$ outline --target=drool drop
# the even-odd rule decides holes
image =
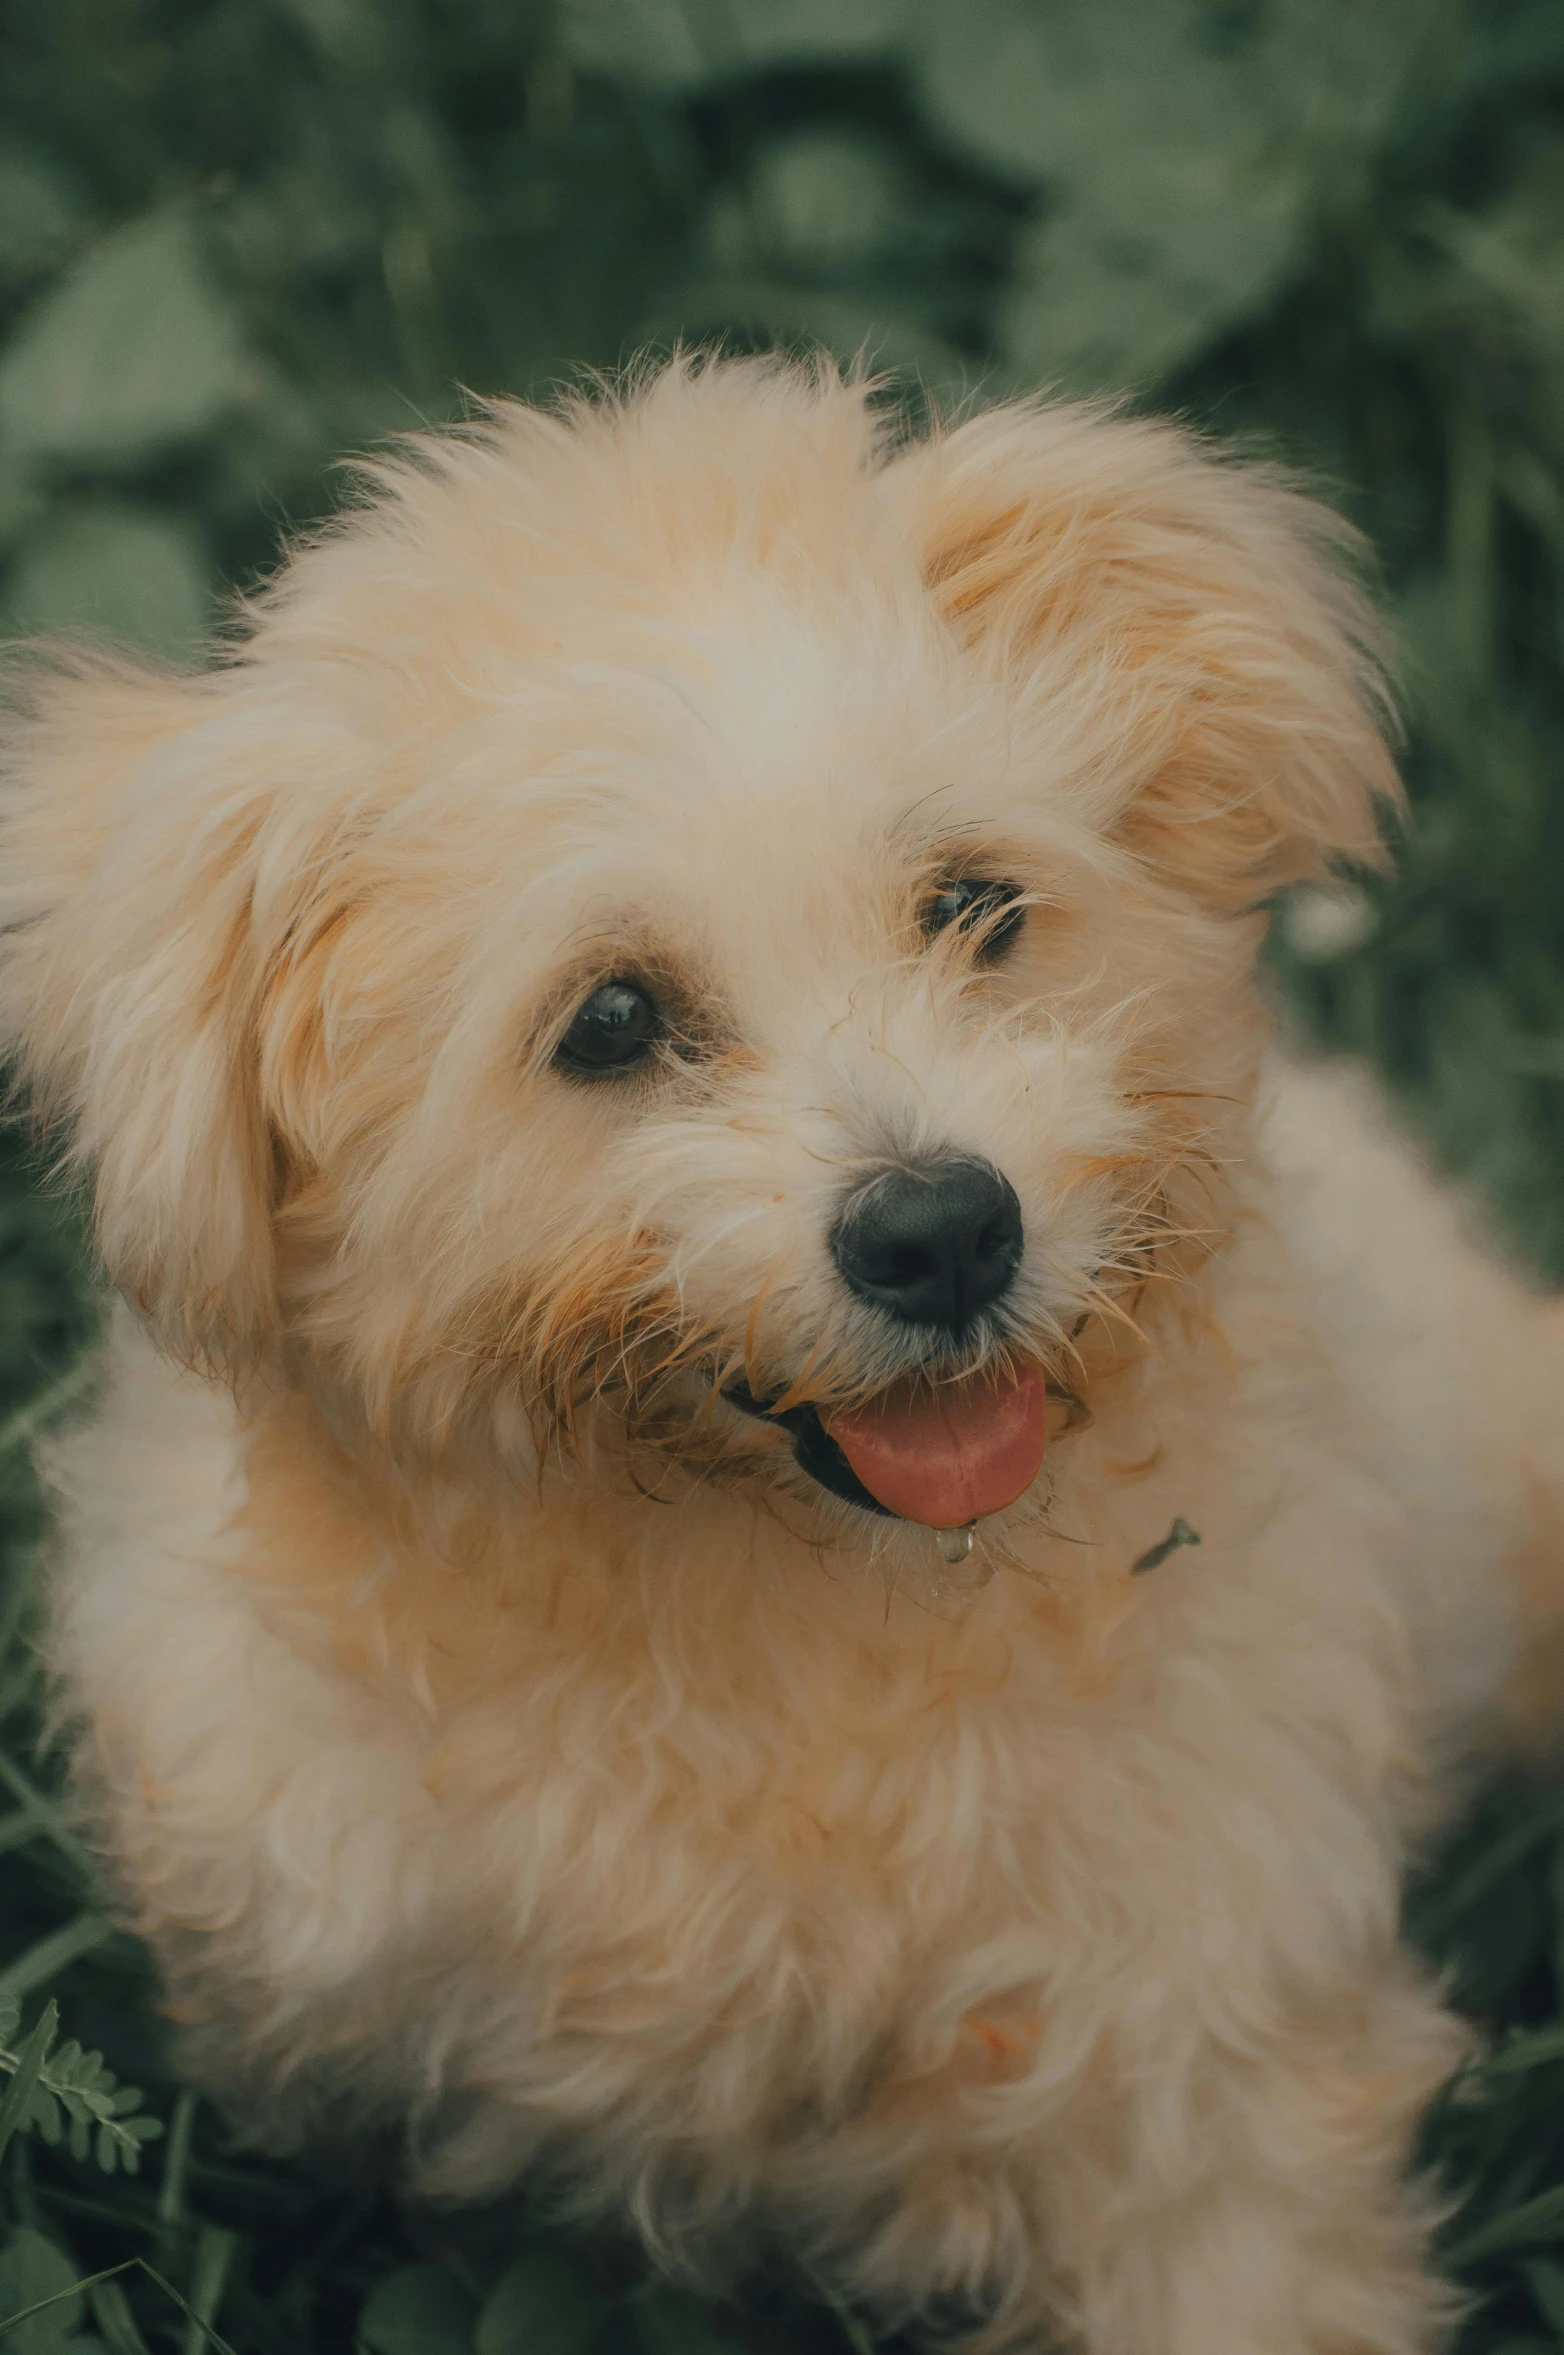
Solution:
[[[957,1564],[965,1560],[971,1552],[975,1541],[975,1522],[961,1526],[940,1529],[935,1532],[937,1547],[941,1558],[948,1564]]]

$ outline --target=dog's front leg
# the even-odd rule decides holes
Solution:
[[[1441,2342],[1453,2299],[1427,2265],[1427,2240],[1434,2199],[1406,2176],[1418,2113],[1464,2049],[1463,2032],[1410,1970],[1393,1957],[1377,1985],[1342,1992],[1331,2015],[1297,2022],[1259,2047],[1211,2050],[1180,2076],[1125,2102],[1105,2145],[1082,2169],[1057,2168],[1054,2207],[1059,2251],[1074,2278],[1062,2303],[1088,2355],[1423,2355]]]

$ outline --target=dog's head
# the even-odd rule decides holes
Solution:
[[[1175,428],[1066,407],[1004,408],[910,445],[886,437],[863,390],[831,373],[749,363],[673,367],[622,396],[548,415],[514,407],[374,472],[372,497],[287,567],[221,668],[187,681],[80,663],[37,677],[9,735],[0,1014],[11,1052],[93,1176],[104,1261],[172,1349],[232,1366],[259,1358],[413,1464],[498,1467],[530,1479],[551,1439],[589,1437],[602,1477],[716,1477],[817,1507],[867,1536],[885,1509],[940,1525],[1009,1505],[1116,1334],[1144,1331],[1225,1233],[1259,1036],[1251,973],[1267,893],[1375,848],[1375,802],[1393,793],[1363,608],[1340,574],[1341,530],[1296,493],[1212,456]]]

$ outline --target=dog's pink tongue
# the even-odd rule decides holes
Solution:
[[[1010,1505],[1032,1484],[1042,1463],[1046,1441],[1046,1383],[1035,1365],[997,1384],[985,1375],[931,1390],[902,1385],[863,1409],[830,1415],[824,1423],[865,1488],[894,1515],[937,1528],[958,1527]]]

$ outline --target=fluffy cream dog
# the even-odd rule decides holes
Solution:
[[[832,370],[685,364],[560,415],[513,407],[375,470],[367,504],[294,558],[216,670],[188,679],[78,663],[37,677],[5,743],[3,1037],[94,1184],[102,1259],[136,1309],[111,1339],[97,1418],[58,1453],[65,1527],[54,1644],[127,1907],[158,1953],[195,2076],[266,2114],[274,2139],[403,2130],[416,2191],[482,2197],[531,2174],[582,2215],[628,2210],[663,2259],[711,2274],[781,2247],[879,2323],[974,2345],[1129,2355],[1412,2355],[1439,2331],[1408,2136],[1462,2038],[1396,1934],[1398,1874],[1449,1762],[1500,1720],[1525,1612],[1544,1621],[1564,1483],[1558,1322],[1463,1243],[1454,1216],[1338,1079],[1270,1071],[1253,970],[1267,892],[1374,850],[1376,804],[1394,798],[1368,624],[1328,516],[1166,425],[1020,405],[899,445]]]

